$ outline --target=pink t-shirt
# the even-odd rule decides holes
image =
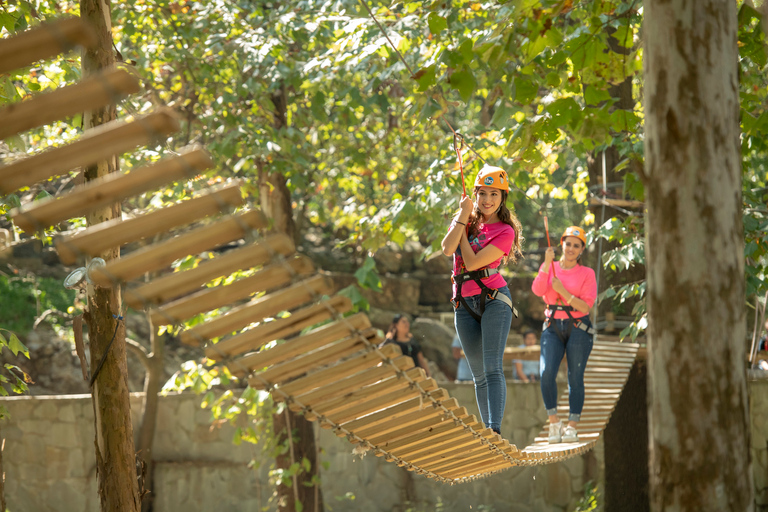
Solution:
[[[515,231],[511,226],[502,222],[498,222],[490,224],[482,224],[477,235],[468,241],[476,254],[489,243],[500,249],[507,256],[510,252],[515,238]],[[501,274],[497,274],[481,280],[488,288],[499,288],[507,285],[506,281]],[[462,296],[467,297],[477,295],[481,292],[480,287],[471,279],[464,283],[462,289]],[[459,246],[454,254],[454,262],[453,271],[454,275],[466,272],[460,248]],[[501,257],[486,267],[492,269],[500,267]],[[456,286],[455,282],[453,286],[454,296],[456,295]]]
[[[556,277],[561,281],[566,290],[587,303],[590,308],[594,305],[597,295],[597,287],[594,269],[579,265],[567,270],[561,268],[559,261],[553,261]],[[547,304],[552,305],[561,304],[566,306],[569,295],[562,296],[552,288],[552,271],[545,274],[542,270],[545,264],[542,264],[537,275],[532,284],[532,290],[535,295],[542,297]],[[557,319],[568,319],[568,313],[561,311],[556,311],[553,317]],[[575,310],[570,313],[575,319],[589,315]]]

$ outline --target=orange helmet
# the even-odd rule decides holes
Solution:
[[[509,186],[507,174],[502,168],[493,166],[485,165],[477,174],[474,185],[476,187],[486,186],[506,191],[509,191]]]
[[[561,238],[561,245],[565,238],[570,236],[575,237],[581,240],[585,248],[587,244],[585,233],[583,229],[577,226],[569,226],[565,231]]]

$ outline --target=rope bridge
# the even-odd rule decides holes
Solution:
[[[117,219],[57,238],[54,243],[62,262],[69,264],[98,257],[103,251],[154,236],[208,218],[208,223],[100,265],[88,265],[88,280],[95,286],[124,286],[123,303],[135,309],[148,309],[153,324],[177,324],[202,313],[229,307],[226,313],[181,332],[180,341],[204,348],[206,357],[225,365],[255,388],[271,392],[273,398],[357,446],[356,452],[366,451],[445,484],[466,482],[513,467],[551,463],[581,454],[594,446],[610,418],[633,363],[639,345],[596,341],[585,372],[587,397],[579,429],[580,443],[548,445],[547,424],[532,445],[520,450],[482,424],[394,345],[379,346],[382,340],[365,313],[350,314],[353,305],[347,297],[335,295],[331,282],[315,269],[310,259],[296,254],[292,241],[283,234],[261,235],[269,221],[259,210],[237,210],[245,205],[237,182],[216,188],[210,188],[192,199],[128,220]],[[188,147],[177,154],[124,174],[117,173],[76,187],[64,195],[36,201],[13,210],[10,215],[16,225],[31,233],[168,184],[193,178],[215,165],[205,150]],[[163,108],[131,120],[113,121],[88,132],[73,142],[0,167],[0,193],[7,194],[145,145],[158,144],[180,128],[172,111]],[[138,79],[123,69],[113,69],[0,110],[0,135],[4,138],[80,112],[117,102],[139,90]],[[76,18],[47,24],[0,42],[0,72],[28,65],[80,45],[91,46],[95,40],[88,27]],[[148,283],[133,283],[146,273],[166,270],[174,261],[241,240],[245,243],[186,270],[164,275]],[[205,286],[217,278],[250,269],[253,273],[227,285]],[[567,392],[560,400],[560,407],[567,408]]]

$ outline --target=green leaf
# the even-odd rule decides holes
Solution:
[[[414,74],[412,78],[419,84],[418,90],[422,92],[426,91],[430,87],[436,83],[436,66],[433,64],[421,69]]]
[[[530,79],[517,76],[514,81],[515,91],[515,100],[523,104],[530,104],[535,99],[538,94],[538,85],[536,84]]]
[[[431,12],[428,17],[428,23],[430,32],[434,35],[438,35],[440,32],[448,27],[447,19],[441,16],[434,12]]]
[[[585,86],[584,95],[584,100],[587,105],[597,105],[604,101],[607,101],[611,99],[610,95],[607,91],[591,85]]]
[[[560,85],[561,81],[560,74],[555,72],[551,72],[546,75],[546,82],[547,86],[552,87],[556,87]]]
[[[453,89],[457,89],[463,101],[465,102],[469,101],[477,85],[477,83],[473,73],[467,68],[453,73],[450,78],[450,83]]]
[[[29,359],[29,352],[26,346],[22,343],[21,343],[16,334],[12,333],[10,336],[8,344],[9,349],[13,352],[14,356],[21,352],[23,354]]]
[[[474,57],[473,47],[474,43],[471,39],[467,39],[460,44],[459,50],[463,57],[465,63],[471,63]]]

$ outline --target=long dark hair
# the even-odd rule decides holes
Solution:
[[[511,226],[514,230],[515,236],[512,247],[509,254],[502,257],[501,265],[505,265],[510,261],[513,263],[517,262],[518,258],[523,256],[522,251],[522,246],[525,240],[522,234],[522,227],[520,222],[511,210],[506,206],[506,202],[508,195],[508,191],[500,190],[501,194],[501,205],[497,213],[499,220],[505,224]],[[479,226],[482,221],[483,217],[477,204],[474,210],[470,215],[467,226],[469,237],[476,236],[479,232]],[[480,187],[475,187],[473,193],[476,198]]]
[[[393,319],[388,329],[385,337],[388,341],[390,339],[397,341],[397,325],[404,316],[403,314],[397,314]]]

